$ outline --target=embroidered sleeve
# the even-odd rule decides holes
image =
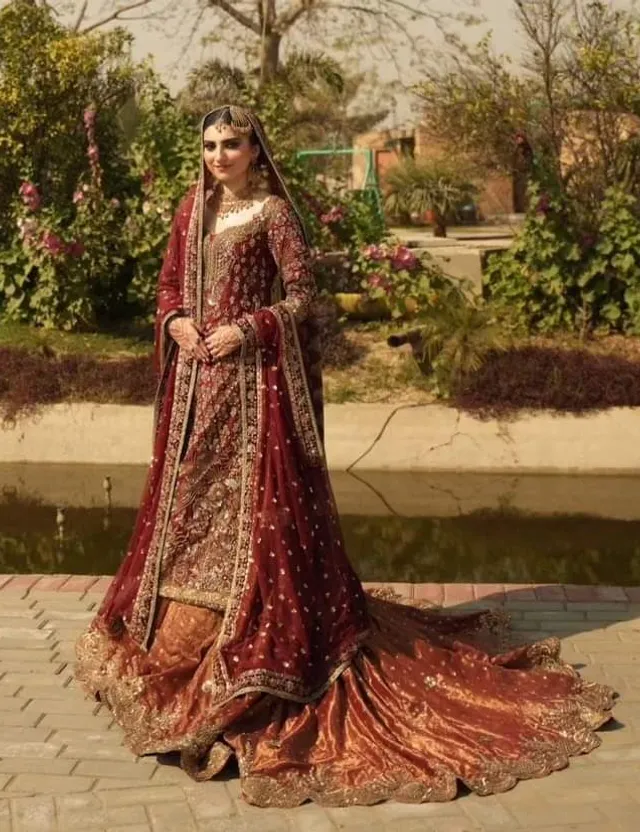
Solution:
[[[285,297],[282,302],[295,317],[299,323],[307,317],[317,293],[315,281],[311,264],[310,252],[294,209],[288,203],[283,201],[275,212],[268,229],[268,242],[271,253],[278,268],[284,291]]]
[[[267,233],[269,250],[276,264],[284,293],[284,298],[273,306],[263,308],[238,322],[244,334],[247,345],[267,346],[273,343],[276,336],[277,324],[274,312],[283,307],[294,317],[296,323],[300,323],[308,317],[317,294],[315,280],[311,264],[311,255],[295,211],[286,200],[278,200],[270,216]]]

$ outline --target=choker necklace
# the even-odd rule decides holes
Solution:
[[[225,218],[232,214],[239,213],[253,206],[255,200],[253,190],[248,184],[236,194],[223,192],[219,200],[217,211],[218,218]]]

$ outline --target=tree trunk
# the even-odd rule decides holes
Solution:
[[[444,218],[440,216],[436,216],[434,220],[433,227],[433,231],[434,237],[439,238],[447,238],[447,232],[446,223]]]
[[[273,79],[276,75],[279,68],[280,60],[280,49],[282,37],[278,32],[269,32],[264,35],[261,42],[260,67],[260,85],[261,87]]]

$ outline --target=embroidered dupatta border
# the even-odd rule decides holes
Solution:
[[[126,624],[131,635],[144,649],[148,648],[154,620],[158,596],[162,562],[180,464],[187,432],[188,418],[192,405],[198,369],[196,361],[178,350],[174,399],[165,456],[165,463],[157,516],[162,522],[156,522],[131,617]],[[204,196],[204,177],[200,176],[190,218],[185,250],[184,305],[185,311],[197,321],[201,319],[202,300],[202,231]]]

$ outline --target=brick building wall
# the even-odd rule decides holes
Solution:
[[[372,149],[374,152],[377,176],[384,190],[385,174],[401,161],[404,153],[409,152],[417,159],[434,160],[451,155],[451,148],[431,135],[422,126],[411,130],[396,130],[378,131],[358,136],[354,142],[354,147]],[[476,182],[479,191],[475,201],[481,218],[485,219],[515,213],[513,180],[510,176],[495,174]],[[353,163],[353,171],[354,183],[356,187],[364,182],[366,163],[365,155],[355,155]]]

